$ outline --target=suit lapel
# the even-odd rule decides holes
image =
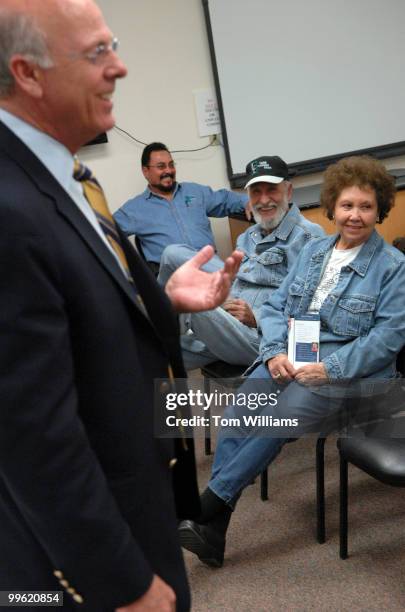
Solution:
[[[118,228],[129,267],[133,276],[136,280],[137,287],[146,307],[153,327],[165,350],[169,360],[175,371],[177,377],[182,377],[186,376],[183,365],[179,341],[179,327],[178,318],[168,297],[162,288],[157,282],[148,266],[139,256],[120,229]]]
[[[101,239],[70,197],[37,157],[31,152],[29,148],[6,127],[0,121],[0,142],[5,154],[10,156],[30,177],[40,191],[52,199],[57,210],[75,230],[90,249],[99,262],[108,272],[146,321],[146,317],[137,303],[134,289],[124,276],[115,259]]]
[[[128,281],[119,267],[114,257],[93,228],[74,203],[73,204],[69,197],[63,198],[58,197],[55,201],[56,207],[61,215],[72,225],[97,258],[102,266],[106,269],[120,287],[135,305],[140,312],[142,312],[137,303],[135,289]]]

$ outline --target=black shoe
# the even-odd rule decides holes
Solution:
[[[181,546],[197,555],[202,562],[209,566],[218,568],[222,567],[224,559],[225,543],[225,538],[207,525],[201,525],[190,520],[183,520],[180,524],[178,528]]]

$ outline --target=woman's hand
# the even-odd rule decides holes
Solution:
[[[295,368],[288,359],[287,354],[281,353],[268,361],[267,364],[268,369],[273,380],[279,383],[284,383],[289,382],[295,378],[296,372]]]
[[[304,385],[323,384],[327,383],[328,377],[324,364],[321,362],[316,364],[309,364],[301,367],[296,370],[295,380],[299,383]]]

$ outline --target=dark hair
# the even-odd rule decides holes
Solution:
[[[395,183],[395,179],[388,172],[382,163],[368,156],[352,156],[343,159],[328,167],[324,175],[324,182],[322,188],[320,199],[321,206],[325,209],[326,216],[331,220],[333,216],[335,205],[343,189],[353,186],[361,188],[371,188],[375,193],[377,202],[378,214],[378,222],[381,223],[387,216],[389,211],[394,205],[394,199],[396,190]]]
[[[159,151],[166,151],[170,153],[170,152],[165,144],[158,142],[154,142],[149,144],[144,148],[141,159],[141,165],[144,166],[148,166],[152,152]]]

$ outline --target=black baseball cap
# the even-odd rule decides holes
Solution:
[[[245,189],[251,185],[258,182],[265,182],[277,184],[288,178],[289,172],[287,164],[278,156],[261,156],[249,162],[246,167],[246,173],[249,179],[245,186]]]

